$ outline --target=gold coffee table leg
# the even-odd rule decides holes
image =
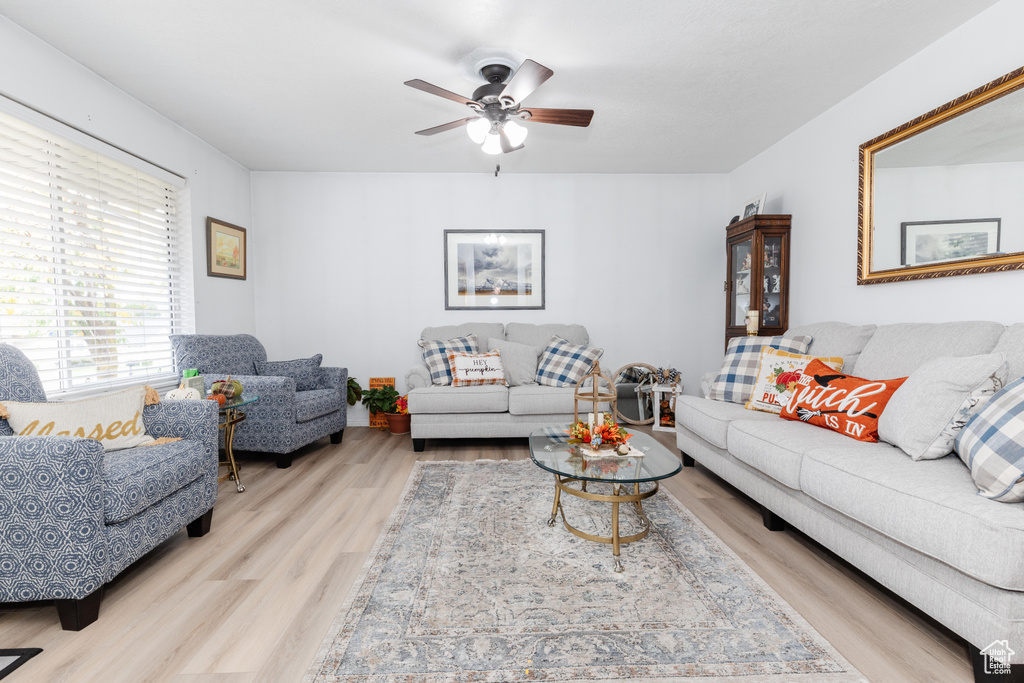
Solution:
[[[237,492],[241,493],[245,491],[245,487],[240,481],[237,464],[233,452],[233,439],[236,424],[244,419],[244,415],[238,416],[236,409],[228,409],[225,413],[224,431],[225,451],[228,466],[230,471],[229,476],[235,480]]]
[[[559,486],[559,479],[558,475],[555,475],[556,485],[554,501],[551,516],[548,522],[548,527],[552,527],[556,524],[556,519],[560,506],[560,497],[561,489]],[[563,513],[563,520],[564,518],[564,511]]]
[[[612,542],[614,561],[614,571],[621,573],[624,569],[620,560],[619,512],[619,502],[612,502]],[[615,496],[620,495],[621,484],[613,484],[613,491]]]

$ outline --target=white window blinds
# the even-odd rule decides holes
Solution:
[[[0,340],[22,349],[37,366],[48,396],[138,383],[163,384],[175,378],[168,335],[193,331],[191,242],[186,190],[181,185],[142,171],[116,158],[124,153],[106,154],[0,111]]]

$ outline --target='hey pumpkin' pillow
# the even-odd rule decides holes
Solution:
[[[799,382],[807,365],[816,358],[815,356],[790,353],[766,346],[762,351],[756,381],[750,398],[744,406],[748,409],[778,414],[789,398],[791,392],[799,386]],[[843,367],[843,358],[839,357],[817,358],[836,371],[841,371]]]
[[[447,354],[452,373],[452,380],[451,385],[456,387],[467,386],[494,385],[506,385],[505,376],[499,351],[473,354],[451,351]]]
[[[797,420],[835,431],[860,441],[878,442],[878,420],[891,397],[907,378],[883,380],[870,380],[842,374],[816,359],[810,362],[780,414],[783,419]]]

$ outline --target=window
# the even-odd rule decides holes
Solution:
[[[155,167],[144,173],[137,167],[146,163],[69,128],[60,135],[0,110],[0,341],[19,347],[36,364],[48,396],[142,383],[167,384],[176,380],[168,335],[193,331],[191,245],[187,194],[182,179]]]

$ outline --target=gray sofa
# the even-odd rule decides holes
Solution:
[[[502,437],[525,437],[542,427],[571,422],[574,410],[573,387],[555,388],[534,383],[507,387],[498,385],[459,387],[432,385],[429,372],[425,364],[421,362],[410,370],[405,377],[408,388],[408,405],[411,416],[411,434],[416,452],[423,452],[426,439],[445,438]],[[486,351],[490,338],[531,346],[540,354],[554,334],[574,344],[589,344],[589,335],[582,325],[510,323],[506,326],[499,323],[466,323],[455,326],[429,327],[422,331],[421,340],[446,340],[473,334],[477,336],[482,351]]]
[[[966,639],[977,669],[981,649],[998,640],[1006,640],[1017,651],[1011,662],[1024,664],[1024,505],[998,502],[978,496],[969,470],[955,454],[940,459],[915,461],[889,443],[862,443],[825,429],[746,409],[742,405],[683,395],[677,407],[677,443],[687,467],[696,460],[760,504],[767,528],[780,530],[791,524]],[[822,323],[791,329],[788,334],[813,336],[809,354],[844,357],[844,373],[880,380],[908,375],[929,359],[1001,352],[1007,357],[1011,380],[1024,375],[1024,323],[1007,327],[993,322],[961,322],[957,323],[850,326],[842,323]],[[713,373],[702,381],[706,395]]]

